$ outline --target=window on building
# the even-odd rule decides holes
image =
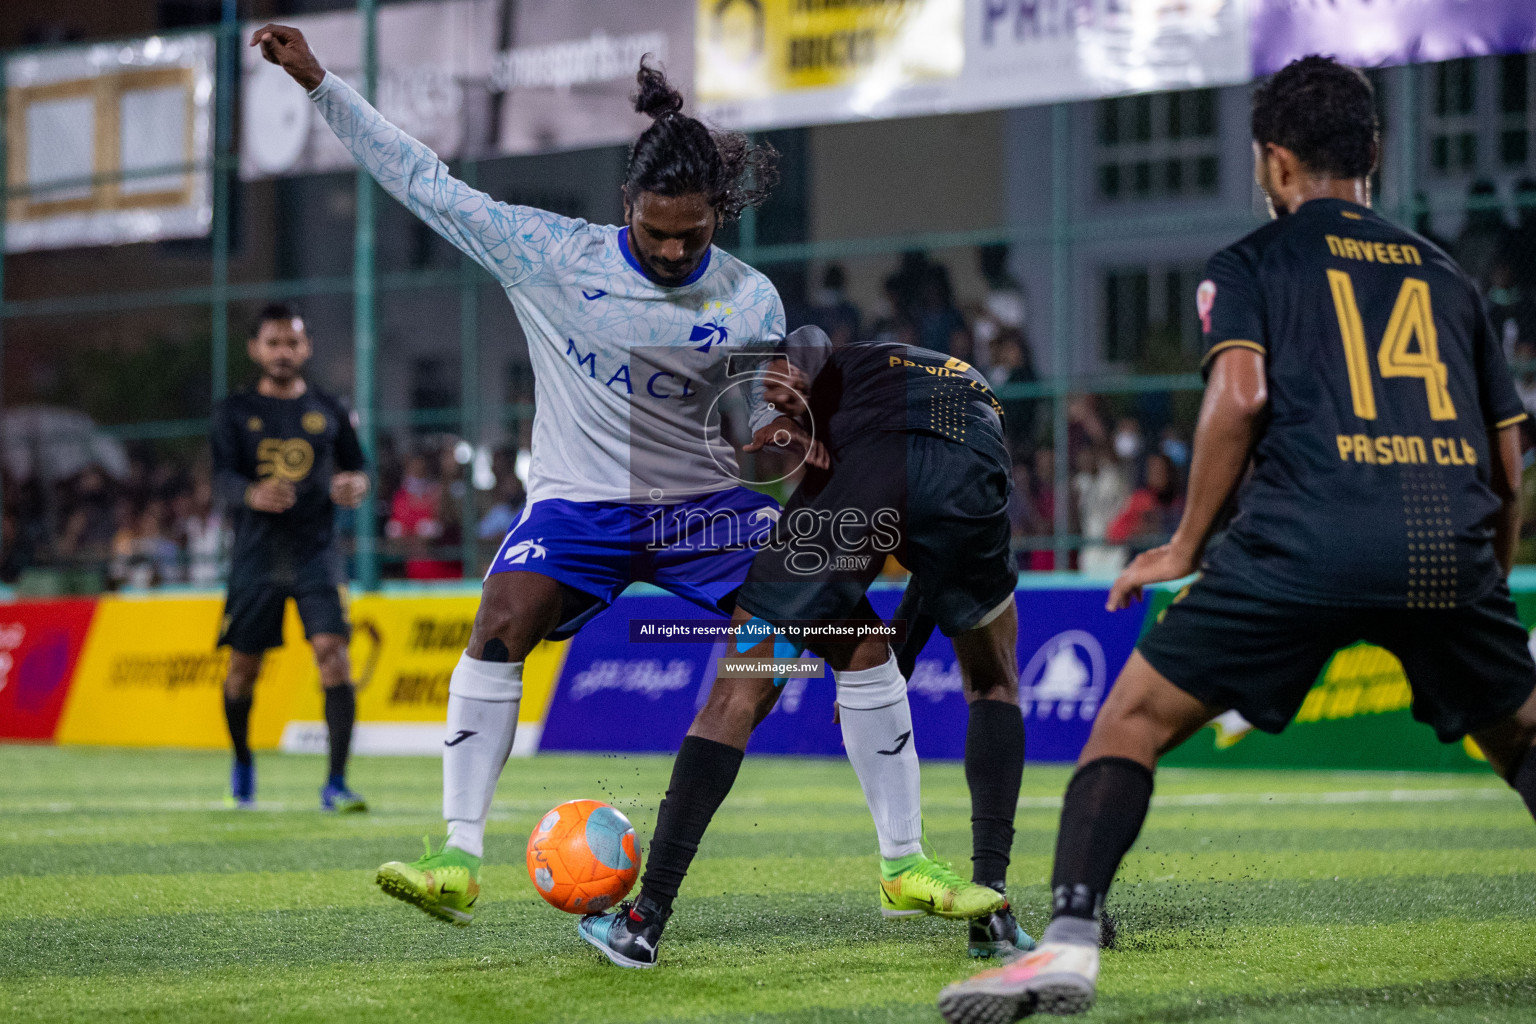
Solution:
[[[1506,169],[1519,169],[1531,166],[1536,132],[1536,123],[1531,116],[1536,104],[1533,86],[1536,82],[1532,56],[1520,54],[1502,57],[1499,62],[1499,124],[1497,144],[1499,165]]]
[[[1208,195],[1219,189],[1218,93],[1213,88],[1178,92],[1139,95],[1099,101],[1096,140],[1097,189],[1101,199],[1114,201]]]
[[[1104,355],[1107,362],[1129,364],[1155,372],[1164,372],[1198,359],[1201,337],[1194,297],[1204,271],[1198,264],[1160,267],[1126,267],[1107,270],[1103,277],[1104,327]]]
[[[1479,143],[1477,108],[1478,62],[1472,57],[1434,64],[1433,115],[1430,127],[1431,167],[1439,174],[1456,175],[1473,173],[1477,170]]]

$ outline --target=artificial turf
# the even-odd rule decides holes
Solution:
[[[936,990],[968,972],[962,925],[932,919],[884,921],[878,915],[873,831],[849,766],[839,761],[751,758],[703,844],[652,972],[618,971],[575,936],[575,919],[542,903],[522,867],[527,832],[548,807],[575,796],[608,799],[631,817],[645,841],[671,764],[667,757],[548,756],[509,765],[492,814],[477,920],[467,930],[445,926],[375,890],[371,874],[380,861],[418,856],[423,831],[438,830],[439,765],[426,759],[359,758],[352,780],[376,808],[365,816],[329,817],[316,810],[321,758],[271,755],[259,759],[261,809],[239,813],[218,807],[226,759],[202,753],[0,745],[0,1021],[24,1021],[625,1022],[937,1022]],[[1183,770],[1161,773],[1153,811],[1110,900],[1121,923],[1119,948],[1105,956],[1099,1004],[1089,1022],[1253,1021],[1292,1024],[1536,1021],[1536,827],[1517,798],[1491,776]],[[1066,768],[1029,766],[1025,775],[1009,894],[1026,928],[1037,934],[1045,921],[1046,881]],[[941,853],[964,863],[969,844],[967,795],[959,765],[933,763],[923,768],[928,835]]]

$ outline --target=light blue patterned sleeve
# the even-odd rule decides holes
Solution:
[[[559,246],[584,223],[535,208],[502,203],[456,179],[432,150],[391,123],[345,82],[329,72],[309,96],[334,133],[362,167],[394,198],[507,286],[525,280],[555,259]]]

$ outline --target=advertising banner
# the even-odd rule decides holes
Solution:
[[[24,626],[29,632],[19,648],[17,688],[0,686],[0,736],[55,736],[46,703],[52,701],[59,743],[214,748],[227,745],[221,693],[228,666],[228,651],[214,649],[223,600],[213,597],[104,597],[92,622],[90,601],[0,606],[0,648]],[[443,738],[449,676],[470,636],[478,595],[407,597],[374,594],[350,602],[354,633],[350,650],[358,697],[354,749],[359,753],[401,754],[440,753]],[[258,680],[251,722],[252,748],[324,753],[327,744],[319,675],[292,602],[285,611],[284,645],[268,652]],[[538,746],[540,729],[566,645],[544,643],[526,660],[517,753],[530,755]],[[44,684],[61,658],[72,665],[78,651],[73,684],[45,692]],[[12,718],[10,704],[31,709],[28,717]],[[30,723],[31,732],[13,732],[12,722]],[[60,631],[74,637],[69,648]]]
[[[835,0],[698,0],[696,39],[698,97],[708,117],[744,129],[1011,107],[1158,89],[1175,89],[1243,82],[1250,76],[1247,0],[895,0],[846,4]]]
[[[966,67],[955,106],[969,108],[1021,106],[1144,91],[1194,88],[1246,82],[1250,76],[1247,0],[967,0]]]
[[[1252,40],[1253,70],[1256,75],[1269,75],[1294,59],[1312,53],[1326,53],[1359,67],[1442,61],[1460,57],[1536,52],[1536,5],[1526,0],[1254,0]]]
[[[104,597],[99,601],[55,737],[62,744],[220,748],[228,744],[221,690],[227,671],[228,651],[215,649],[223,603],[216,597]],[[267,658],[259,678],[250,726],[251,745],[258,748],[274,747],[288,718],[296,672],[289,666],[288,649],[280,649]]]
[[[376,44],[378,59],[376,106],[389,119],[447,160],[478,148],[488,134],[490,99],[486,88],[496,50],[500,5],[491,0],[434,0],[430,2],[385,5],[379,8]],[[242,46],[241,178],[354,169],[355,162],[315,110],[305,93],[282,69],[265,61],[257,47]],[[325,68],[356,87],[361,87],[361,20],[355,10],[283,19],[302,31]],[[246,39],[265,22],[252,22],[243,31]]]
[[[929,112],[947,93],[935,90],[936,84],[956,78],[964,68],[964,0],[891,0],[851,3],[834,0],[698,0],[695,30],[697,97],[706,116],[723,124],[753,128],[887,116],[916,111]]]
[[[630,619],[694,619],[698,610],[671,596],[625,597],[585,629],[570,652],[544,728],[542,750],[675,751],[712,686],[714,661],[724,654],[724,644],[675,642],[631,643]],[[1018,591],[1020,688],[1030,760],[1064,761],[1076,758],[1112,679],[1131,651],[1141,624],[1139,615],[1105,613],[1102,587]],[[952,646],[937,634],[918,658],[910,686],[916,748],[922,757],[958,759],[963,756],[967,710]],[[836,689],[829,675],[821,679],[789,679],[775,709],[754,733],[748,753],[842,756],[841,730],[832,720]],[[893,613],[901,594],[879,589],[869,595],[877,613]]]
[[[633,141],[651,120],[633,112],[631,96],[636,92],[636,73],[643,55],[664,68],[672,84],[686,94],[692,91],[694,72],[692,0],[649,0],[645,3],[614,3],[609,0],[524,0],[512,6],[510,45],[496,53],[489,88],[501,98],[498,133],[489,149],[510,154],[576,149]]]
[[[594,0],[527,0],[511,6],[490,0],[431,0],[382,6],[378,13],[376,106],[389,119],[445,159],[554,151],[631,142],[650,121],[633,111],[631,98],[641,57],[649,55],[685,93],[693,83],[693,0],[652,0],[644,4],[615,4]],[[354,163],[299,87],[279,68],[265,61],[255,47],[243,49],[241,176],[247,178],[351,169]],[[285,19],[303,32],[326,69],[355,86],[361,86],[361,19],[355,10]]]
[[[469,641],[480,596],[416,596],[364,595],[351,602],[353,636],[350,651],[357,696],[357,722],[353,745],[358,753],[401,754],[440,754],[444,737],[449,681],[453,669]],[[287,635],[301,657],[300,677],[294,685],[290,720],[283,730],[281,745],[284,750],[324,753],[327,742],[318,672],[302,647],[302,631],[289,628]],[[540,645],[525,662],[523,688],[514,753],[527,755],[538,749],[541,725],[568,642]]]
[[[0,605],[0,740],[52,740],[77,662],[89,628],[95,605],[93,600],[66,600]]]
[[[214,40],[210,34],[187,34],[46,50],[8,57],[5,63],[6,201],[5,250],[11,252],[206,236],[212,224],[211,159]]]

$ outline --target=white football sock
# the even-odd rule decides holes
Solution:
[[[448,824],[447,844],[479,858],[482,854],[486,820],[496,785],[510,752],[516,730],[522,686],[523,663],[488,662],[472,658],[463,653],[450,678],[445,746],[443,758],[444,816]]]
[[[922,819],[919,763],[912,740],[912,721],[905,681],[893,653],[884,664],[867,670],[834,672],[841,729],[847,755],[858,777],[875,825],[881,854],[884,859],[894,859],[921,852]]]

